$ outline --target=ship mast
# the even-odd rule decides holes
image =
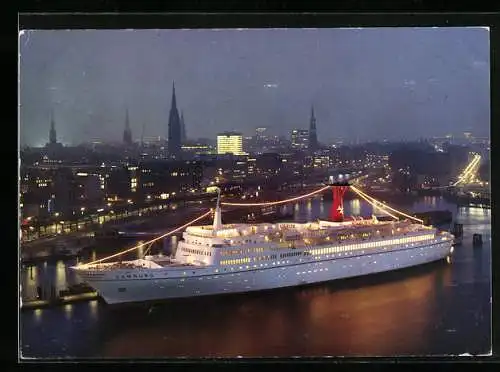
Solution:
[[[213,230],[214,232],[222,228],[222,221],[221,214],[220,203],[221,189],[219,188],[217,188],[217,192],[218,192],[216,208],[215,210],[213,224]]]

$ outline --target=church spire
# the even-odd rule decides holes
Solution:
[[[317,139],[316,124],[316,120],[314,112],[314,108],[315,107],[311,106],[311,116],[310,120],[309,137],[309,148],[312,152],[313,151],[317,150],[318,144]]]
[[[128,106],[126,109],[125,123],[125,127],[123,135],[123,140],[126,145],[131,145],[132,143],[132,136],[129,119],[129,115]]]
[[[175,159],[179,159],[181,152],[181,124],[176,101],[175,83],[173,81],[172,92],[172,98],[168,126],[168,154],[170,158]]]
[[[186,129],[183,112],[181,109],[180,123],[181,127],[181,143],[183,143],[185,142],[187,138],[186,137]]]
[[[316,130],[316,120],[314,112],[314,107],[312,104],[311,109],[311,118],[310,127],[311,125],[310,129],[312,129]]]
[[[49,142],[51,144],[55,144],[57,141],[55,126],[54,113],[53,109],[51,109],[50,123]]]
[[[172,89],[172,97],[171,106],[171,110],[173,109],[177,110],[176,100],[175,83],[176,82],[173,82]]]

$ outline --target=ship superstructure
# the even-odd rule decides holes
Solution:
[[[439,231],[435,228],[407,220],[399,221],[380,221],[375,218],[336,222],[318,220],[305,223],[222,224],[219,196],[212,225],[188,226],[183,233],[174,255],[170,257],[157,255],[135,260],[82,265],[74,267],[80,277],[97,290],[108,303],[133,302],[262,290],[300,285],[393,270],[443,259],[452,253],[453,234]]]

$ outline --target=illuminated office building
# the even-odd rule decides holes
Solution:
[[[240,155],[244,155],[243,148],[242,134],[234,132],[225,132],[217,135],[217,153],[221,155],[226,154]]]

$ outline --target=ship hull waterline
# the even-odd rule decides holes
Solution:
[[[180,278],[150,277],[139,279],[113,279],[117,276],[111,273],[98,279],[78,274],[82,280],[94,288],[106,303],[110,305],[159,301],[174,299],[252,292],[307,285],[332,281],[397,270],[416,266],[445,259],[450,255],[452,246],[451,242],[441,243],[364,255],[338,258],[327,260],[316,260],[311,258],[308,262],[230,272],[215,273],[206,267],[207,274],[188,276]],[[157,273],[166,270],[158,269],[144,269],[144,273]]]

